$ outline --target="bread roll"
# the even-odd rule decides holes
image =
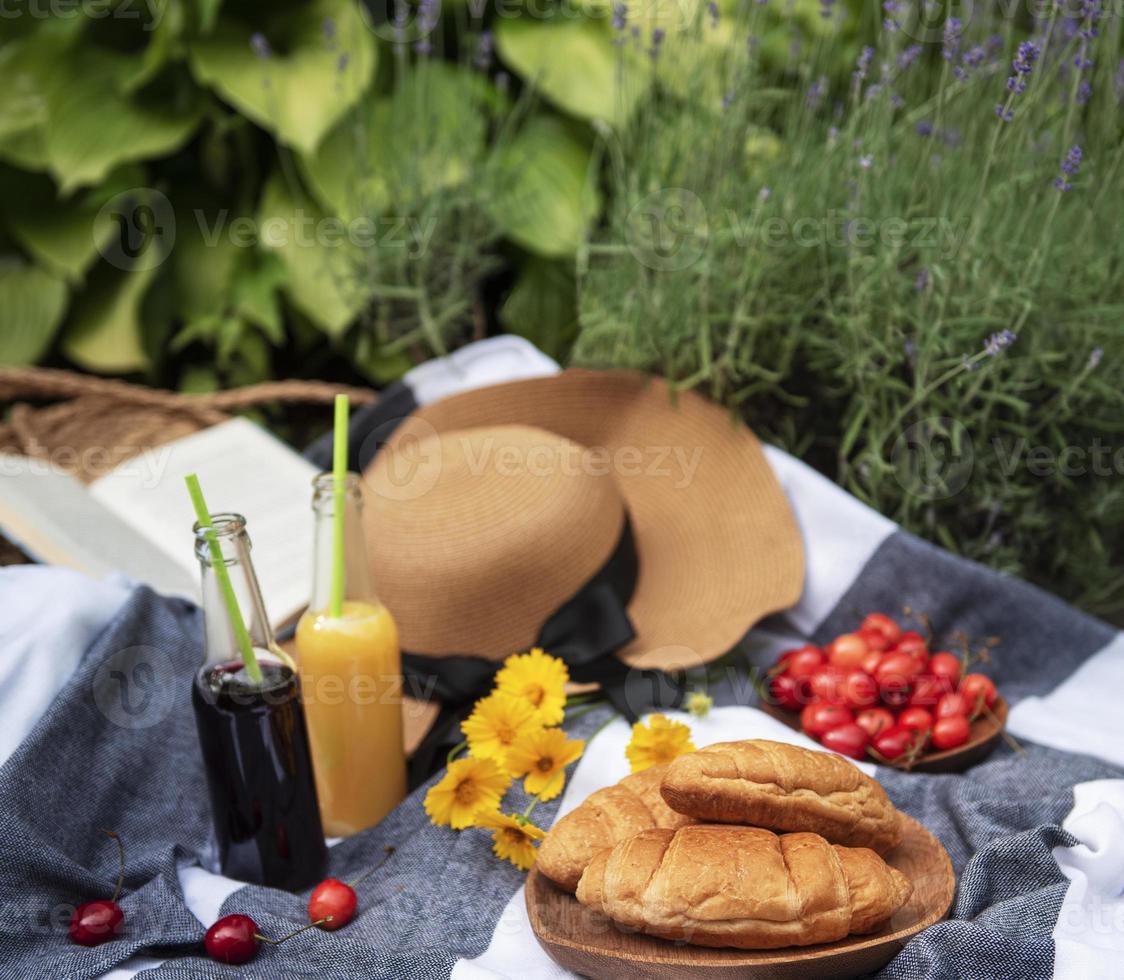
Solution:
[[[595,857],[583,874],[577,888],[577,901],[602,913],[622,927],[658,937],[705,946],[761,949],[835,942],[850,934],[876,931],[909,899],[912,889],[908,879],[869,849],[839,847],[810,832],[779,835],[765,829],[716,825],[693,825],[674,830],[645,830]]]
[[[901,842],[903,832],[899,816],[880,784],[839,755],[766,740],[716,743],[670,762],[660,790],[670,808],[701,821],[741,824],[783,831],[809,831],[846,846],[869,847],[885,855]]]
[[[656,766],[628,776],[615,785],[594,792],[578,807],[557,821],[538,848],[536,865],[540,871],[562,888],[573,893],[584,870],[597,853],[643,830],[654,828],[676,828],[694,822],[669,808],[661,796],[660,785],[667,767]]]

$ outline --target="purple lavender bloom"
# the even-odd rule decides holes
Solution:
[[[1088,104],[1092,96],[1092,86],[1087,80],[1083,80],[1079,85],[1076,95],[1076,100],[1077,104],[1083,106]]]
[[[858,162],[861,169],[865,170],[869,170],[873,167],[874,160],[873,156],[866,154],[859,157]]]
[[[934,126],[932,122],[927,120],[922,120],[917,123],[915,128],[918,135],[924,138],[931,136],[934,130]]]
[[[709,0],[707,7],[708,14],[710,19],[711,26],[715,28],[717,27],[720,19],[720,12],[718,4],[715,0]]]
[[[1008,90],[1015,94],[1021,94],[1027,88],[1027,79],[1031,74],[1040,54],[1040,47],[1032,41],[1023,41],[1019,46],[1017,55],[1012,64],[1012,74],[1009,78],[1007,84]]]
[[[491,31],[483,31],[479,38],[476,52],[473,59],[474,65],[478,68],[485,71],[491,66],[494,48],[494,38]]]
[[[900,52],[896,60],[899,71],[904,71],[911,67],[916,61],[922,52],[923,48],[920,44],[914,44]]]
[[[438,24],[441,10],[441,0],[420,0],[417,18],[417,26],[420,37],[414,44],[414,51],[424,56],[432,53],[433,47],[430,36]]]
[[[337,36],[337,26],[334,20],[330,17],[324,19],[322,23],[322,32],[326,41],[330,44],[334,42]]]
[[[628,8],[624,2],[618,2],[613,5],[612,12],[612,27],[614,31],[621,32],[625,29],[627,22]]]
[[[273,51],[269,42],[265,35],[260,32],[256,32],[251,35],[250,41],[250,45],[253,52],[259,59],[266,60],[272,57]]]
[[[1054,186],[1062,193],[1068,192],[1073,186],[1070,178],[1075,176],[1079,173],[1083,159],[1083,149],[1078,145],[1073,145],[1060,165],[1061,173],[1054,181]]]
[[[952,17],[947,20],[944,29],[942,55],[947,62],[954,61],[959,51],[961,37],[963,30],[963,22],[958,18]]]
[[[928,267],[921,267],[918,272],[914,284],[914,289],[918,292],[924,292],[928,287],[930,283],[930,273]]]
[[[984,350],[988,357],[995,357],[1012,345],[1017,339],[1017,335],[1009,329],[1005,329],[989,336],[984,344]]]
[[[830,20],[834,15],[834,7],[836,0],[820,0],[820,16],[825,20]]]
[[[649,53],[653,61],[658,60],[661,52],[663,43],[666,37],[666,31],[661,28],[655,28],[652,32]]]
[[[854,77],[857,82],[863,81],[866,77],[875,52],[872,47],[867,46],[863,48],[861,53],[857,60]]]
[[[1101,347],[1095,347],[1090,353],[1087,366],[1087,370],[1094,370],[1101,362],[1104,352]]]
[[[827,80],[826,76],[819,76],[809,87],[806,97],[806,105],[811,109],[815,109],[819,107],[827,90]]]

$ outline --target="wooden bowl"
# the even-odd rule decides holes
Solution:
[[[578,974],[600,980],[799,980],[811,977],[846,980],[876,971],[890,961],[912,936],[945,918],[953,899],[956,881],[949,857],[940,842],[919,823],[903,814],[904,839],[885,860],[908,876],[914,888],[910,899],[877,934],[850,937],[831,944],[753,951],[700,947],[618,930],[604,915],[581,906],[573,896],[560,889],[533,867],[526,883],[526,903],[530,922],[540,944],[554,961]]]
[[[999,696],[992,707],[990,715],[983,715],[972,723],[967,742],[953,749],[926,752],[910,766],[898,763],[889,764],[909,771],[943,773],[961,772],[981,761],[989,755],[1002,735],[1008,713],[1008,704]],[[801,730],[799,713],[762,702],[760,706],[766,713],[796,731]]]

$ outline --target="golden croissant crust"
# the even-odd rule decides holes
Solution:
[[[869,849],[836,846],[813,833],[776,834],[765,829],[719,825],[691,825],[678,829],[648,829],[597,855],[586,869],[576,889],[579,902],[602,913],[622,927],[658,937],[705,946],[760,949],[834,942],[850,934],[877,931],[909,898],[912,888],[907,878]]]
[[[562,888],[573,893],[584,870],[597,853],[643,830],[655,828],[678,828],[694,821],[667,807],[659,791],[667,766],[656,766],[626,777],[615,785],[596,791],[571,812],[559,819],[539,846],[536,859],[538,869]]]
[[[714,744],[670,762],[660,790],[670,808],[701,821],[751,825],[781,831],[809,831],[843,845],[872,848],[885,855],[902,841],[900,818],[880,784],[839,755],[766,740],[750,740]]]

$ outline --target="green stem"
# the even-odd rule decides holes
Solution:
[[[467,741],[462,741],[462,742],[454,746],[447,755],[446,766],[450,765],[458,754],[467,747]]]

